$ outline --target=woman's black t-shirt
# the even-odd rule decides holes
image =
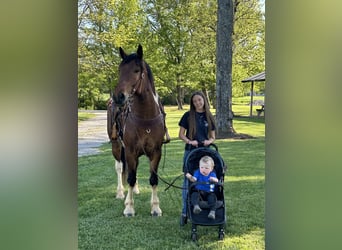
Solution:
[[[204,140],[208,140],[208,122],[206,118],[205,112],[196,112],[195,116],[196,124],[196,133],[192,139],[193,140],[197,140],[201,144]],[[186,129],[186,136],[189,137],[189,116],[190,112],[188,110],[182,117],[178,125]],[[212,130],[216,130],[213,124],[212,129]]]

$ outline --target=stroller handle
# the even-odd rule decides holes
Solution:
[[[208,146],[209,148],[212,147],[218,152],[218,148],[216,144],[212,143],[209,145]],[[204,143],[203,142],[199,142],[198,145],[200,147],[204,147]]]

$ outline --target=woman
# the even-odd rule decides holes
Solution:
[[[185,148],[183,162],[183,173],[186,174],[187,172],[185,168],[185,160],[191,150],[201,146],[208,146],[214,142],[215,138],[215,123],[214,118],[211,112],[210,113],[209,105],[204,95],[201,91],[198,91],[193,93],[190,99],[190,110],[185,113],[184,114],[179,122],[180,129],[179,130],[179,138],[185,142]],[[186,202],[187,198],[188,179],[184,177],[182,196],[182,203],[183,201],[182,210],[180,225],[183,226],[187,223],[187,206]]]

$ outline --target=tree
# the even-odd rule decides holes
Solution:
[[[249,85],[241,83],[241,80],[265,70],[265,20],[264,15],[261,10],[259,0],[247,0],[249,1],[234,0],[234,27],[232,40],[233,42],[233,66],[232,81],[233,96],[243,96],[250,90]],[[257,84],[255,90],[259,91],[264,89],[264,82]]]
[[[117,71],[117,67],[120,61],[118,50],[118,46],[126,46],[126,50],[136,48],[136,42],[141,34],[141,26],[143,22],[143,14],[140,9],[139,0],[127,0],[124,5],[121,0],[97,0],[93,1],[85,0],[80,0],[78,9],[79,13],[78,33],[79,41],[79,52],[78,50],[79,64],[78,74],[79,82],[79,89],[78,98],[84,103],[79,103],[79,106],[94,108],[95,101],[100,99],[104,94],[108,98],[110,92],[113,88],[118,76]]]
[[[179,109],[183,109],[183,101],[186,94],[196,89],[202,89],[205,93],[209,89],[213,89],[215,78],[215,55],[215,39],[216,17],[214,14],[216,10],[216,0],[203,0],[197,1],[181,0],[177,1],[161,0],[146,0],[145,12],[147,13],[148,23],[153,34],[157,38],[148,40],[155,42],[154,47],[155,52],[153,56],[156,67],[156,85],[161,88],[166,92],[165,87],[166,85],[170,94],[175,93],[177,103]],[[165,60],[160,60],[161,56]],[[159,61],[156,56],[159,55]]]
[[[257,0],[239,1],[241,0],[218,0],[217,44],[217,50],[216,93],[217,99],[216,112],[217,134],[217,138],[238,137],[247,137],[249,135],[237,134],[233,126],[232,96],[233,96],[232,88],[233,84],[232,71],[234,61],[235,75],[240,74],[242,75],[255,70],[264,70],[264,21],[261,17],[261,12],[259,8]],[[236,76],[237,81],[243,79]],[[236,82],[234,87],[238,86]]]
[[[234,14],[233,0],[218,0],[217,27],[217,49],[216,54],[217,60],[216,83],[216,98],[217,102],[216,109],[216,115],[217,137],[219,138],[232,137],[235,132],[233,127],[232,104],[232,41]]]
[[[216,57],[216,40],[219,36],[217,32],[218,2],[214,0],[128,0],[123,2],[119,0],[79,0],[79,96],[79,106],[92,108],[97,99],[108,95],[115,85],[118,76],[117,67],[120,62],[118,51],[119,46],[123,47],[128,51],[135,51],[137,44],[142,44],[144,48],[144,57],[151,67],[155,78],[155,84],[162,101],[167,100],[169,105],[178,103],[179,109],[183,109],[183,102],[193,91],[201,89],[207,95],[208,99],[214,107],[219,109],[218,114],[227,116],[231,115],[231,97],[245,94],[247,85],[241,84],[241,80],[264,69],[264,25],[258,9],[258,0],[234,0],[234,19],[232,23],[234,27],[233,35],[228,38],[232,40],[231,53],[221,52],[217,55],[233,56],[229,76],[224,76],[231,86],[227,89],[225,85],[217,91],[217,76],[222,75],[217,70],[216,65],[221,65]],[[220,105],[222,98],[218,102],[216,93],[228,95],[225,91],[229,91],[230,102],[226,101]],[[225,19],[229,14],[222,14]],[[224,37],[222,37],[222,42],[227,42]],[[228,114],[222,114],[228,109]]]
[[[148,14],[148,19],[152,32],[159,38],[156,41],[155,47],[159,51],[155,54],[162,55],[166,59],[159,62],[159,70],[157,74],[158,78],[176,94],[176,100],[178,105],[178,109],[182,109],[184,93],[183,89],[187,73],[189,69],[186,65],[186,47],[190,40],[189,37],[189,27],[188,22],[190,17],[189,13],[189,1],[183,0],[176,1],[156,0],[148,0],[146,3],[146,11]]]

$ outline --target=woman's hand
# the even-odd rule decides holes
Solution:
[[[197,140],[191,140],[190,139],[189,144],[195,147],[198,147],[199,144]]]
[[[214,139],[210,138],[209,140],[204,140],[203,143],[204,146],[208,146],[214,142]]]
[[[204,140],[203,143],[204,146],[209,146],[211,144],[210,140]]]

